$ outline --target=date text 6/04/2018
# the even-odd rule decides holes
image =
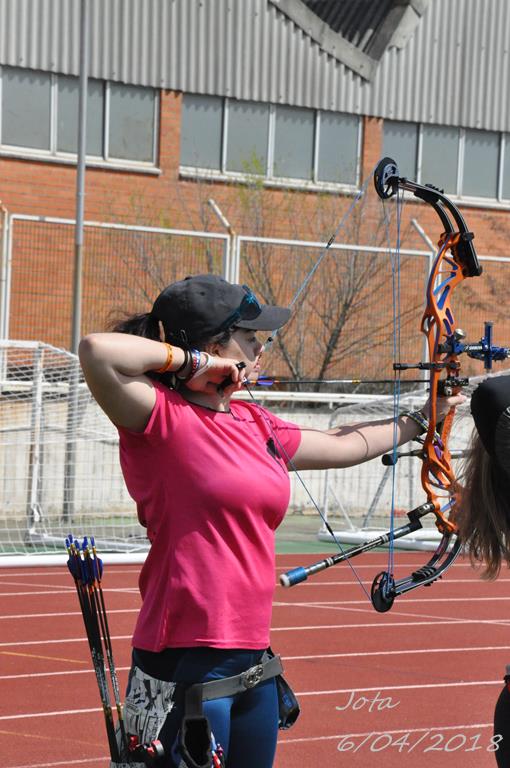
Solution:
[[[357,752],[364,748],[374,753],[389,749],[402,753],[409,754],[419,747],[422,752],[432,752],[436,751],[449,752],[463,751],[468,752],[480,751],[493,752],[497,751],[504,736],[497,734],[484,739],[481,733],[468,735],[461,733],[447,734],[437,731],[426,731],[419,734],[411,732],[407,732],[399,736],[394,734],[386,733],[370,733],[359,737],[347,735],[341,739],[337,746],[337,752]]]

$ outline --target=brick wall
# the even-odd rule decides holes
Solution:
[[[89,220],[109,221],[225,232],[206,203],[211,196],[216,200],[235,229],[240,233],[310,240],[327,240],[352,202],[352,196],[234,185],[229,183],[201,182],[179,179],[181,94],[167,91],[161,93],[161,113],[159,142],[160,174],[89,168],[86,175],[85,217]],[[75,218],[76,168],[56,161],[42,162],[5,157],[0,157],[0,199],[9,212]],[[494,255],[507,255],[507,242],[510,229],[507,211],[470,208],[465,210],[466,219],[475,234],[478,252]],[[478,287],[470,287],[466,295],[469,308],[492,303],[495,307],[492,319],[506,326],[504,287],[509,280],[498,265],[490,265],[487,279]],[[425,246],[410,223],[414,216],[433,240],[440,232],[435,214],[428,205],[407,202],[402,231],[402,240],[405,247],[423,250]],[[59,273],[72,272],[73,250],[71,242],[61,251],[49,253],[45,264],[39,248],[36,258],[26,250],[26,258],[33,275],[42,274],[47,285],[58,284]],[[371,174],[382,153],[382,120],[366,116],[365,120],[361,163],[362,175],[371,190]],[[370,243],[376,228],[380,227],[380,211],[370,205],[357,211],[358,221],[353,224],[349,234],[339,233],[339,239]],[[31,337],[23,304],[13,300],[12,336]],[[30,308],[42,323],[47,316],[51,297],[38,298],[36,289]],[[66,345],[67,330],[51,331],[49,318],[46,341]],[[69,298],[55,290],[54,303],[60,303],[65,314],[69,309]],[[23,294],[23,286],[18,286],[18,292]],[[283,279],[286,270],[281,266]]]
[[[248,226],[246,195],[241,188],[225,183],[200,183],[178,179],[181,94],[163,91],[161,99],[161,113],[159,147],[161,175],[156,175],[117,170],[87,168],[85,213],[88,220],[119,220],[157,225],[162,218],[168,226],[188,228],[202,226],[205,214],[199,210],[209,197],[214,197],[227,212],[234,227]],[[57,216],[74,217],[75,201],[76,168],[56,161],[42,162],[4,157],[0,158],[0,199],[10,212]],[[311,220],[310,213],[290,225],[288,213],[290,208],[300,211],[316,211],[318,197],[322,198],[322,209],[339,216],[351,202],[350,197],[283,190],[265,189],[260,208],[272,213],[267,227],[276,235],[284,236],[298,229],[304,239],[310,238]],[[465,212],[471,227],[475,231],[478,251],[494,255],[506,255],[508,211],[470,208]],[[382,153],[382,119],[366,117],[364,121],[364,134],[361,163],[363,177],[371,173]],[[409,216],[414,215],[431,235],[437,232],[434,214],[424,206],[408,204]],[[221,227],[212,214],[206,213],[211,228],[221,232]]]

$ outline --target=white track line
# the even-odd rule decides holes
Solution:
[[[361,659],[369,657],[378,657],[408,655],[467,653],[474,653],[500,651],[505,651],[510,655],[510,644],[501,646],[482,646],[468,647],[401,649],[386,651],[371,651],[305,655],[292,656],[282,655],[284,663],[296,661],[325,661],[338,658],[354,658]],[[89,669],[79,669],[5,675],[0,675],[0,681],[5,680],[28,679],[46,677],[52,677],[88,674],[93,675],[93,667]],[[117,672],[129,671],[129,666],[116,667]]]
[[[101,762],[105,763],[111,759],[108,755],[107,756],[99,757],[53,762],[49,763],[40,763],[36,764],[32,763],[28,765],[9,766],[8,768],[55,768],[58,766],[67,766],[85,764],[83,763]]]
[[[0,680],[27,679],[45,677],[53,677],[64,676],[66,677],[81,674],[95,674],[92,665],[90,669],[68,670],[64,670],[51,672],[27,673],[16,675],[4,675],[0,676]],[[131,668],[127,666],[121,667],[116,666],[116,672],[126,671]]]
[[[476,602],[493,602],[510,601],[510,595],[506,596],[494,597],[451,597],[447,598],[443,597],[429,598],[424,598],[420,597],[412,602],[419,603],[438,603],[467,602],[471,603]],[[307,602],[286,602],[276,601],[272,604],[279,607],[284,606],[292,607],[295,606],[304,606],[308,605],[313,606],[345,606],[372,605],[366,600],[340,600],[332,601],[318,599]]]
[[[364,613],[374,614],[371,604],[364,600],[354,601],[342,600],[338,601],[312,600],[295,602],[275,601],[272,607],[307,608],[316,608],[346,610],[360,610],[355,606],[362,606]],[[27,614],[12,614],[0,615],[0,620],[16,620],[64,617],[81,616],[81,611],[62,611],[58,612],[42,612]],[[482,598],[455,598],[455,602],[465,601],[474,602],[494,602],[510,600],[510,597]],[[440,619],[444,617],[427,615],[392,610],[392,616],[398,615],[407,617],[414,616],[422,618],[431,618]],[[140,608],[108,609],[108,614],[137,613]],[[447,598],[421,599],[419,603],[440,603],[445,602],[450,603],[454,600]],[[445,617],[452,621],[459,621],[458,617]],[[403,602],[399,604],[402,608],[411,604]],[[415,600],[413,606],[417,604]]]
[[[470,579],[455,578],[445,577],[445,580],[441,581],[437,585],[444,589],[448,584],[467,584],[481,586],[488,586],[490,590],[494,584],[501,583],[510,583],[510,578],[498,578],[496,582],[491,582],[489,583],[478,578],[474,580]],[[312,578],[303,582],[299,583],[299,587],[343,586],[354,586],[360,583],[356,580],[350,581],[324,581]]]
[[[283,738],[279,741],[279,745],[298,743],[317,742],[331,740],[341,740],[345,738],[363,738],[371,735],[375,736],[389,734],[391,735],[410,732],[415,733],[426,733],[429,731],[453,731],[462,732],[469,730],[490,728],[494,727],[492,723],[480,723],[476,724],[464,724],[452,726],[431,726],[427,728],[413,728],[411,732],[409,729],[378,731],[363,733],[357,733],[337,734],[329,736],[312,737],[290,738]],[[8,766],[8,768],[57,768],[61,766],[80,765],[84,763],[101,762],[109,760],[108,756],[100,757],[44,763],[12,766]]]
[[[24,592],[0,592],[0,597],[11,597],[36,596],[66,594],[72,594],[76,592],[75,587],[60,587],[52,590],[22,591]],[[103,588],[103,593],[108,594],[114,593],[129,594],[139,594],[139,591],[137,587],[125,587],[123,588]]]
[[[55,711],[32,713],[28,713],[13,715],[4,715],[0,716],[0,722],[22,719],[25,718],[46,717],[65,716],[94,713],[103,711],[103,709],[98,707],[93,708],[75,709],[71,710]]]
[[[364,615],[373,615],[373,610],[368,604],[364,607],[353,607],[333,606],[325,605],[318,601],[316,602],[309,602],[300,604],[294,603],[279,604],[287,607],[298,606],[308,608],[314,608],[332,611],[342,612],[360,613]],[[422,612],[417,613],[413,611],[393,610],[392,615],[393,617],[397,616],[405,618],[424,619],[432,620],[447,625],[459,623],[465,623],[466,620],[458,617],[436,615]],[[488,622],[497,626],[508,627],[510,619],[482,619],[472,618],[473,622],[481,624]],[[405,603],[401,603],[402,607],[406,607]],[[411,606],[408,602],[407,606]]]
[[[443,654],[496,651],[508,651],[510,654],[510,644],[501,646],[487,646],[440,648],[399,649],[387,651],[377,650],[379,651],[345,652],[326,654],[286,656],[282,656],[284,662],[306,660],[324,660],[336,658],[362,658],[375,656],[379,657],[401,655],[428,654],[442,653]]]
[[[455,619],[449,620],[445,618],[441,618],[435,621],[389,622],[384,624],[375,622],[350,624],[316,625],[309,625],[285,627],[273,627],[270,632],[304,631],[347,629],[359,629],[368,628],[373,629],[378,628],[411,627],[430,626],[441,625],[450,627],[469,624],[472,625],[493,625],[505,627],[509,626],[509,619],[503,620]]]
[[[322,608],[326,610],[351,610],[359,613],[360,609],[352,606],[362,605],[362,613],[373,615],[372,605],[365,601],[332,601],[310,600],[309,601],[291,602],[275,601],[272,607],[287,607]],[[43,612],[28,614],[12,614],[0,615],[0,620],[15,620],[48,618],[82,616],[80,611],[63,611],[59,612]],[[453,622],[463,621],[457,617],[445,617],[413,612],[392,610],[392,616],[397,616],[445,620]],[[124,614],[137,613],[140,608],[108,609],[108,614]],[[452,600],[438,598],[437,602],[452,602]],[[400,603],[402,609],[411,603]],[[482,602],[486,602],[485,598],[478,598]]]
[[[361,563],[356,566],[356,570],[361,569],[373,569],[379,567],[383,568],[387,566],[388,559],[381,559],[380,563],[371,561],[371,563]],[[474,579],[478,579],[477,573],[473,568],[469,562],[464,562],[456,561],[455,565],[455,569],[464,568],[469,570],[474,575]],[[411,562],[402,557],[401,562],[401,567],[423,567],[423,561]],[[276,571],[286,571],[299,566],[291,565],[286,566],[276,565]],[[349,567],[346,562],[331,567],[339,569],[340,571],[342,564],[344,567]],[[315,562],[321,562],[320,554]],[[325,556],[328,557],[337,553],[333,552]],[[432,554],[430,553],[424,552],[423,555]],[[302,559],[306,559],[304,555]],[[354,560],[354,558],[349,559]]]
[[[65,612],[51,612],[45,613],[23,614],[0,615],[0,620],[16,620],[16,621],[24,619],[65,617],[82,616],[81,611],[69,611]],[[138,613],[140,608],[113,609],[108,608],[107,614]]]
[[[76,643],[82,643],[87,642],[87,638],[85,637],[69,638],[65,638],[42,640],[18,641],[4,642],[0,643],[0,647],[6,647],[37,646],[57,644]],[[132,636],[131,634],[130,635],[112,636],[111,641],[118,640],[116,641],[125,640],[131,640]]]
[[[388,692],[422,690],[426,689],[433,690],[452,688],[471,688],[485,686],[502,686],[501,680],[481,680],[479,681],[457,681],[450,683],[439,682],[441,683],[420,684],[396,686],[382,686],[361,688],[338,689],[318,691],[300,691],[295,694],[299,697],[309,697],[328,696],[342,694],[378,692]],[[43,712],[36,712],[22,713],[14,715],[4,715],[0,716],[0,722],[10,721],[24,719],[28,720],[40,717],[55,717],[95,713],[102,712],[102,708],[98,707],[90,708],[66,710]]]
[[[17,577],[28,577],[41,576],[60,577],[58,578],[67,577],[69,580],[69,574],[68,569],[64,566],[53,566],[41,571],[27,570],[29,571],[18,571],[14,568],[10,568],[3,571],[2,568],[2,560],[0,556],[0,578]],[[141,566],[134,566],[130,569],[117,569],[115,565],[110,564],[107,569],[114,568],[116,569],[111,574],[125,574],[129,573],[137,576]]]
[[[320,631],[331,630],[347,630],[368,628],[373,629],[385,629],[397,627],[416,627],[446,625],[450,627],[462,625],[484,625],[508,627],[509,620],[488,620],[464,619],[448,621],[442,618],[438,620],[429,621],[393,622],[380,623],[374,622],[347,624],[289,626],[272,628],[270,632]],[[72,638],[64,638],[39,640],[1,642],[0,647],[8,647],[39,646],[55,644],[77,643],[86,642],[86,637],[74,637]],[[130,640],[132,635],[112,636],[111,641]]]

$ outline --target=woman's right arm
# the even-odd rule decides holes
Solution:
[[[117,333],[97,333],[86,336],[80,343],[79,355],[86,382],[97,402],[114,424],[137,431],[143,431],[155,405],[156,395],[154,387],[150,379],[144,375],[147,371],[156,370],[163,367],[167,360],[167,346],[160,342],[129,334]],[[184,361],[184,350],[173,346],[173,358],[171,370],[177,370]]]

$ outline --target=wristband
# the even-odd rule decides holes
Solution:
[[[421,410],[417,410],[412,412],[408,411],[402,413],[401,415],[409,418],[415,422],[421,429],[420,434],[427,434],[429,427],[429,420],[426,418]],[[441,435],[435,429],[434,434],[434,441],[441,443]]]
[[[201,361],[201,355],[200,351],[195,349],[190,349],[191,359],[191,370],[186,378],[186,382],[192,379],[198,371]]]
[[[178,374],[187,369],[189,363],[191,358],[189,350],[187,348],[183,350],[184,352],[184,360],[182,364],[174,373],[174,374],[179,381],[184,381],[188,378],[186,374],[184,377],[179,376]]]
[[[163,342],[166,348],[167,357],[164,365],[157,369],[153,369],[158,373],[164,373],[168,371],[172,363],[173,359],[173,348],[170,344]]]
[[[187,379],[187,383],[195,379],[200,376],[204,373],[212,366],[213,362],[213,357],[209,354],[205,352],[201,353],[205,356],[205,362],[203,365],[199,366],[198,370]]]
[[[418,410],[413,412],[407,411],[402,413],[401,415],[409,418],[415,422],[420,428],[420,434],[424,434],[428,432],[429,425],[428,421],[421,410]]]

